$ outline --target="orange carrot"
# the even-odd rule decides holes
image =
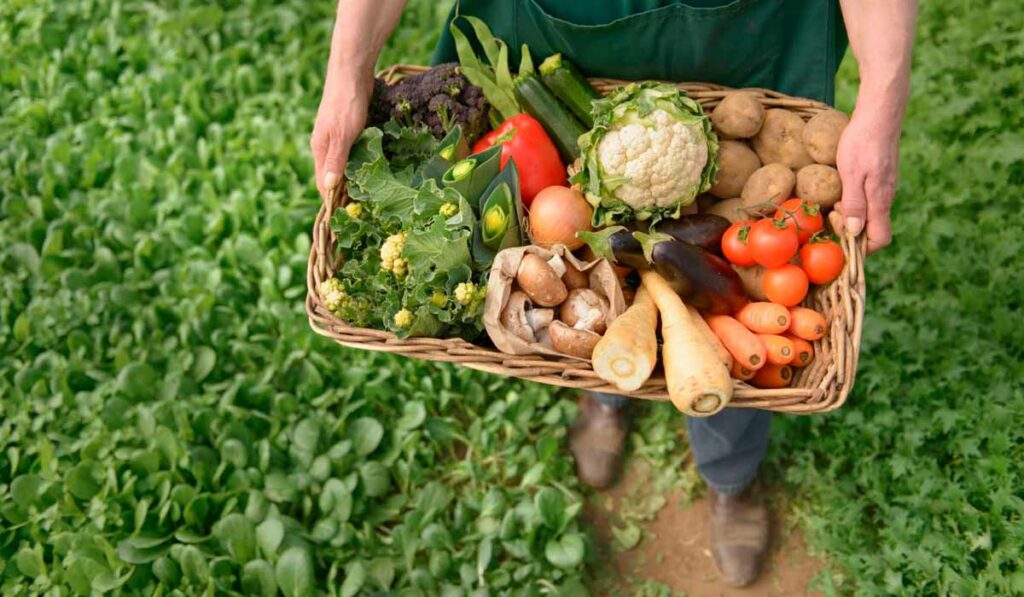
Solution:
[[[758,337],[766,347],[767,361],[769,364],[782,365],[790,364],[794,358],[795,354],[795,349],[793,343],[783,336],[771,334],[757,334]]]
[[[789,386],[793,377],[793,369],[788,365],[780,365],[768,364],[758,370],[749,382],[756,387],[763,388],[783,388]]]
[[[814,357],[814,352],[813,345],[807,341],[791,334],[783,334],[787,338],[794,344],[794,356],[793,360],[790,364],[795,367],[804,367],[810,364]]]
[[[733,378],[745,381],[750,380],[756,372],[741,365],[737,361],[733,361],[733,365],[730,374]]]
[[[785,306],[768,302],[750,302],[736,314],[736,319],[753,332],[761,334],[780,334],[788,329],[790,325],[790,312]]]
[[[803,307],[794,307],[790,309],[791,321],[789,332],[794,335],[805,340],[812,341],[817,340],[824,336],[827,329],[827,323],[824,317],[817,312],[811,309]]]
[[[766,349],[762,342],[749,330],[734,318],[726,315],[714,315],[708,317],[706,321],[714,333],[738,363],[751,370],[756,370],[764,366],[766,359]]]

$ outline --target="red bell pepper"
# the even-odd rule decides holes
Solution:
[[[519,172],[521,197],[524,206],[528,207],[536,195],[545,188],[552,186],[567,186],[567,174],[556,147],[540,123],[528,114],[518,114],[506,120],[495,130],[484,135],[473,147],[473,153],[479,153],[498,143],[502,144],[502,152],[500,161],[502,169],[510,157],[515,160]]]

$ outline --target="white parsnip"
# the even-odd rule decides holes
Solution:
[[[603,379],[623,391],[634,391],[640,388],[649,378],[657,362],[657,342],[656,331],[658,311],[648,292],[642,286],[637,292],[633,303],[628,309],[613,321],[595,348],[592,358],[594,371]]]
[[[645,271],[641,273],[644,286],[657,306],[662,321],[663,357],[667,388],[671,400],[678,410],[690,416],[711,416],[727,406],[732,397],[733,387],[729,372],[724,365],[691,316],[683,302],[660,275],[652,271]]]
[[[703,336],[708,343],[715,351],[719,359],[727,369],[732,369],[733,365],[733,359],[731,355],[711,329],[695,307],[687,305],[687,309],[695,325],[701,332]]]

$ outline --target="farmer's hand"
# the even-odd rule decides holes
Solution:
[[[316,184],[320,195],[326,200],[329,191],[333,189],[341,182],[351,146],[364,127],[373,86],[372,75],[345,75],[340,73],[327,78],[310,140],[310,144],[315,164]]]
[[[850,45],[857,62],[860,81],[854,113],[838,145],[837,165],[843,189],[838,211],[842,214],[846,231],[855,235],[866,229],[868,253],[874,252],[888,245],[892,239],[890,211],[898,175],[898,146],[904,113],[909,96],[911,55],[917,12],[917,0],[840,0]]]
[[[888,245],[891,240],[890,210],[897,183],[898,173],[900,122],[886,115],[866,110],[855,110],[838,144],[837,165],[842,184],[842,198],[837,207],[844,217],[844,228],[855,236],[866,228],[868,253],[874,252]]]

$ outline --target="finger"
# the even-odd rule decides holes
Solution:
[[[314,162],[315,182],[318,191],[322,198],[326,200],[327,194],[327,189],[323,186],[324,174],[324,158],[326,157],[327,147],[326,143],[322,141],[320,137],[314,135],[311,139],[310,144]]]
[[[867,253],[872,253],[889,245],[892,239],[891,224],[891,189],[880,187],[869,180],[866,186],[868,192],[867,235]]]
[[[851,235],[856,236],[863,230],[865,221],[867,217],[867,202],[865,194],[865,176],[858,172],[854,173],[848,170],[845,172],[841,171],[842,193],[841,201],[836,206],[844,218],[844,227]]]
[[[344,171],[345,163],[347,159],[349,151],[349,145],[336,138],[332,138],[330,145],[324,159],[323,172],[323,187],[328,191],[335,189],[341,181],[341,176]]]

